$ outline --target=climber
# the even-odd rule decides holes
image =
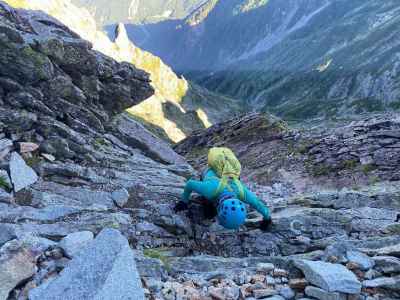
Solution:
[[[259,200],[256,195],[249,190],[239,179],[241,168],[240,163],[231,150],[227,148],[221,148],[215,147],[210,149],[208,156],[208,168],[203,174],[201,181],[195,180],[189,180],[186,184],[182,197],[175,207],[175,212],[182,211],[188,209],[188,203],[190,200],[190,196],[193,191],[201,195],[205,200],[206,213],[210,216],[210,207],[216,209],[216,213],[210,217],[214,217],[217,213],[219,223],[224,227],[228,229],[237,229],[245,222],[246,216],[246,208],[244,203],[248,204],[258,211],[263,217],[260,227],[264,232],[271,227],[272,223],[268,207]]]

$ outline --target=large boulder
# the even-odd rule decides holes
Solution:
[[[93,233],[89,231],[81,231],[83,232],[78,232],[72,233],[68,235],[61,240],[59,244],[59,247],[63,249],[66,256],[72,258],[76,255],[90,243],[93,239]]]
[[[29,249],[24,246],[24,244],[12,245],[7,246],[7,244],[0,249],[0,300],[7,300],[10,292],[18,285],[35,274],[36,270],[35,258],[35,254]]]
[[[13,152],[11,155],[10,166],[10,173],[12,182],[14,187],[14,191],[17,192],[29,186],[37,181],[38,177],[34,170],[26,164],[23,158],[17,153]]]
[[[123,237],[119,231],[112,229],[103,229],[89,246],[77,255],[60,274],[58,278],[46,283],[31,291],[30,296],[30,300],[71,299],[69,300],[88,299],[116,299],[114,300],[123,299],[139,300],[144,299],[141,281],[137,272],[134,254],[130,248],[127,240]]]
[[[323,262],[321,261],[295,260],[295,266],[302,270],[307,280],[311,283],[327,291],[332,292],[339,292],[351,294],[357,294],[361,292],[361,284],[355,275],[350,271],[342,265]]]

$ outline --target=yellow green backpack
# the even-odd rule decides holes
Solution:
[[[234,184],[238,187],[240,200],[244,200],[244,190],[242,185],[239,179],[241,171],[241,165],[239,161],[231,149],[224,147],[214,147],[209,150],[208,157],[208,165],[217,175],[220,179],[220,183],[216,192],[216,196],[218,195],[226,188],[231,191],[232,191],[229,185],[229,180],[232,180]]]

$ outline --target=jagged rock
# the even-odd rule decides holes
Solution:
[[[93,240],[94,236],[92,232],[86,231],[82,231],[84,232],[78,232],[70,234],[65,237],[60,241],[59,246],[59,247],[63,249],[67,257],[72,258],[73,258],[81,251]]]
[[[347,257],[349,261],[354,263],[358,265],[359,266],[361,270],[368,270],[374,267],[375,263],[373,259],[372,259],[368,256],[360,252],[354,251],[347,251]]]
[[[295,295],[295,292],[289,287],[282,287],[284,288],[280,288],[278,291],[281,296],[288,300],[293,299],[294,299]]]
[[[0,246],[1,248],[4,244],[13,239],[16,238],[16,234],[14,228],[6,224],[0,224]]]
[[[397,244],[384,247],[371,251],[371,253],[381,255],[398,256],[400,256],[400,243]]]
[[[341,292],[351,294],[356,294],[360,293],[361,289],[361,284],[353,273],[348,270],[343,266],[338,264],[333,264],[324,262],[316,261],[297,260],[295,263],[296,267],[302,270],[305,275],[307,280],[311,283],[329,292]]]
[[[11,154],[10,167],[10,176],[13,184],[14,192],[18,192],[34,183],[38,180],[38,177],[34,170],[26,164],[22,157],[18,153],[14,152]]]
[[[51,162],[53,162],[57,159],[53,156],[54,155],[43,153],[40,155],[42,156],[47,160]]]
[[[375,264],[375,269],[380,272],[387,274],[388,273],[396,273],[400,272],[400,259],[395,257],[387,256],[377,256],[372,258]]]
[[[0,142],[0,160],[1,160],[12,150],[13,144],[12,140],[6,139],[1,139]]]
[[[397,276],[393,277],[382,277],[371,280],[367,280],[363,281],[363,287],[370,288],[385,288],[387,289],[399,291],[400,289],[400,276]]]
[[[11,203],[13,199],[13,198],[12,194],[8,193],[1,188],[0,189],[0,202],[2,202]]]
[[[9,244],[5,244],[0,250],[0,300],[7,300],[10,292],[20,283],[34,275],[36,271],[35,256],[31,251],[22,244],[13,245]]]
[[[307,286],[305,290],[306,295],[320,300],[346,300],[347,298],[348,297],[344,294],[336,292],[328,292],[322,289],[315,287],[311,286]]]
[[[275,266],[273,264],[267,263],[262,263],[257,265],[257,271],[260,272],[264,273],[268,273],[274,270]]]
[[[373,269],[368,270],[365,274],[364,277],[364,278],[369,280],[374,279],[381,276],[382,274],[379,272]]]
[[[111,229],[104,229],[89,246],[77,255],[60,274],[57,278],[31,291],[29,296],[31,300],[40,299],[117,299],[130,299],[134,300],[144,299],[144,296],[140,280],[137,272],[133,253],[129,246],[127,241],[118,231]]]
[[[268,297],[277,295],[278,293],[279,292],[273,289],[256,289],[258,290],[253,290],[253,294],[256,299],[263,299]]]
[[[212,297],[213,298],[217,299],[238,300],[240,294],[239,289],[238,287],[234,287],[226,286],[228,287],[216,288],[212,287],[209,289],[209,293]]]
[[[114,133],[119,139],[123,141],[128,145],[140,149],[146,153],[152,158],[156,160],[164,163],[173,164],[173,163],[178,164],[183,163],[183,158],[177,154],[164,142],[158,139],[149,132],[145,130],[143,126],[137,122],[133,121],[130,117],[125,114],[123,114],[114,120],[116,130]]]
[[[111,196],[115,203],[118,207],[122,208],[125,206],[129,199],[129,192],[124,188],[112,192]]]

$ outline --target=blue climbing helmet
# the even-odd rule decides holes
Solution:
[[[218,212],[218,216],[219,224],[228,229],[237,229],[245,223],[247,213],[246,208],[243,202],[236,198],[234,194],[225,192],[219,198]]]

